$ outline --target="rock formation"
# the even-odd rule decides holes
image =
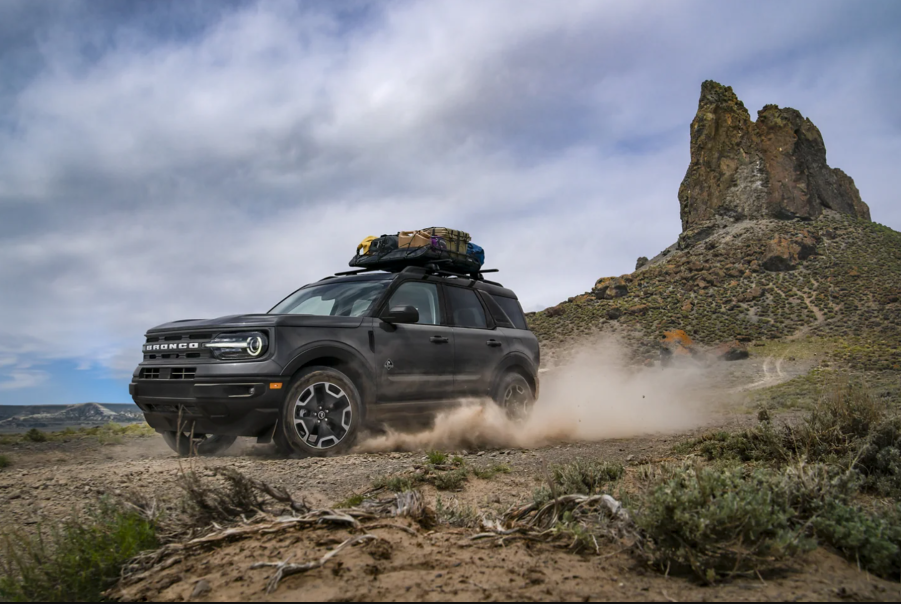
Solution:
[[[702,85],[698,111],[691,125],[691,162],[679,190],[682,224],[684,233],[708,231],[721,219],[784,218],[816,219],[827,209],[870,221],[869,208],[862,200],[853,180],[841,170],[830,168],[826,162],[826,150],[821,134],[814,124],[795,109],[767,105],[759,111],[757,121],[752,123],[748,111],[730,88],[712,81],[705,81]]]

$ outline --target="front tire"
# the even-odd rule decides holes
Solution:
[[[236,440],[237,436],[221,435],[193,435],[189,433],[170,431],[166,431],[161,433],[165,442],[176,452],[182,457],[199,456],[210,456],[224,453]]]
[[[364,420],[362,401],[358,390],[350,378],[339,370],[329,367],[316,366],[304,370],[295,380],[290,388],[283,406],[280,425],[276,431],[276,444],[282,452],[306,456],[323,457],[345,453],[354,445]]]
[[[495,392],[494,401],[503,409],[510,420],[519,423],[525,422],[531,414],[535,401],[534,393],[527,379],[518,372],[508,372],[501,379]]]

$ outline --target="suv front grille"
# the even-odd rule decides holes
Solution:
[[[174,368],[171,370],[170,379],[194,379],[196,372],[196,367],[191,367],[189,368]]]
[[[212,359],[211,351],[204,345],[211,340],[214,334],[210,333],[191,333],[189,334],[176,334],[161,336],[153,336],[147,337],[143,354],[144,361],[173,361],[181,359]],[[167,348],[160,350],[146,350],[147,346],[155,344],[187,344],[186,348]]]
[[[169,368],[143,367],[139,374],[139,379],[156,380],[191,380],[195,379],[197,367],[181,367]]]
[[[139,379],[160,379],[160,368],[142,368],[139,375]]]

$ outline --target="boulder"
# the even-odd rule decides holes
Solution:
[[[666,366],[672,363],[674,358],[692,356],[695,352],[695,348],[694,343],[688,334],[683,330],[676,329],[663,332],[659,349],[661,365]]]
[[[818,239],[805,230],[797,237],[793,241],[799,248],[798,254],[799,260],[804,260],[816,254],[817,252]]]
[[[544,311],[547,317],[555,317],[564,314],[564,309],[558,306],[548,308]]]
[[[715,347],[712,352],[713,356],[718,360],[729,361],[741,360],[749,357],[749,352],[745,344],[736,340],[731,342],[725,342]]]
[[[625,279],[621,277],[617,278],[610,277],[599,280],[596,284],[593,292],[595,297],[600,300],[609,300],[623,297],[628,295],[628,286]],[[629,280],[632,280],[630,275]]]
[[[862,200],[853,180],[841,170],[830,168],[826,162],[826,148],[821,134],[815,125],[795,109],[768,105],[759,111],[756,122],[752,121],[747,110],[731,88],[712,81],[705,81],[702,85],[697,114],[691,124],[690,163],[679,190],[680,211],[684,235],[679,242],[695,242],[709,236],[709,229],[721,226],[723,220],[771,218],[814,220],[826,209],[870,221],[869,208]]]
[[[747,292],[736,297],[736,302],[741,303],[746,303],[760,298],[764,295],[764,291],[759,287],[754,287]]]
[[[636,263],[636,270],[640,269],[643,267],[648,264],[649,260],[647,257],[641,256],[643,257],[639,257]]]
[[[797,265],[799,258],[800,246],[795,243],[791,240],[781,235],[778,235],[768,243],[761,263],[764,269],[771,272],[780,272],[793,270]]]

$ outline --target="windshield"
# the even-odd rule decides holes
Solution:
[[[388,285],[388,281],[359,281],[316,285],[310,286],[297,291],[270,310],[268,314],[288,314],[330,316],[344,316],[357,317],[366,314]]]

